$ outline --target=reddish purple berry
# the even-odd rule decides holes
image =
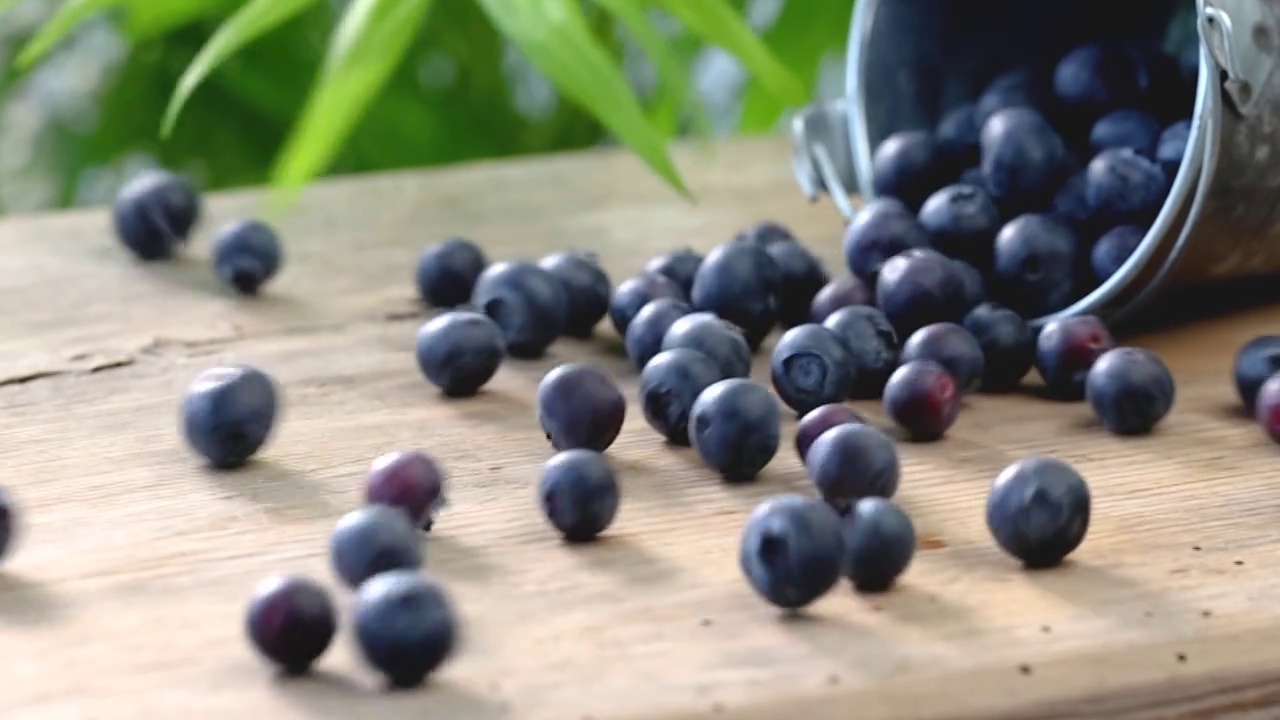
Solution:
[[[325,652],[335,633],[337,625],[335,610],[327,592],[315,581],[297,575],[281,575],[267,578],[256,587],[248,609],[246,628],[251,641],[261,654],[288,674],[299,675],[307,672],[313,663]]]
[[[874,305],[874,295],[863,281],[852,275],[846,275],[828,282],[813,298],[810,308],[810,321],[821,324],[832,314],[838,310],[851,306]]]
[[[422,451],[395,451],[384,454],[373,461],[366,480],[366,499],[367,503],[387,505],[403,510],[414,525],[430,529],[434,512],[443,502],[444,475],[431,457]]]
[[[912,440],[924,442],[934,441],[942,438],[955,421],[959,413],[961,394],[953,377],[941,364],[928,360],[914,360],[901,365],[890,377],[884,392],[884,406],[888,415]]]
[[[843,403],[833,403],[818,407],[805,414],[799,421],[796,428],[795,447],[802,463],[805,461],[809,448],[815,440],[827,430],[840,425],[849,424],[865,424],[865,419]]]
[[[1093,364],[1101,355],[1116,346],[1112,336],[1100,319],[1090,314],[1052,320],[1044,325],[1037,340],[1036,355],[1036,366],[1044,380],[1049,395],[1062,400],[1079,400],[1084,398],[1086,377]]]

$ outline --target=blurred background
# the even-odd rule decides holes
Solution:
[[[500,0],[422,0],[426,19],[410,28],[403,54],[373,60],[388,65],[387,78],[366,104],[340,96],[333,102],[359,105],[349,133],[318,123],[300,123],[344,21],[362,29],[376,53],[394,45],[375,26],[380,0],[272,0],[297,11],[236,49],[194,89],[166,138],[161,123],[178,83],[206,43],[235,13],[254,13],[249,0],[0,0],[0,214],[109,202],[123,180],[144,166],[162,165],[187,173],[208,190],[279,181],[281,149],[291,144],[309,158],[293,165],[302,182],[317,174],[365,172],[584,148],[615,142],[617,127],[634,128],[624,143],[639,148],[647,139],[765,132],[775,130],[798,101],[842,94],[844,49],[854,0],[683,0],[685,8],[654,0],[518,0],[530,11],[504,15]],[[570,30],[546,22],[570,5],[621,73],[649,127],[641,129],[604,90],[592,96],[599,79],[579,78],[578,94],[562,92],[582,58],[537,40],[540,32]],[[357,8],[374,19],[360,25],[349,17]],[[22,58],[41,33],[41,53]],[[366,49],[362,72],[373,72]],[[657,39],[665,55],[654,59]]]

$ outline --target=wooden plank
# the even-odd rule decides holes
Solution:
[[[1176,410],[1155,437],[1119,440],[1098,430],[1085,406],[1014,397],[973,397],[949,439],[933,446],[903,445],[902,501],[914,515],[924,547],[899,590],[869,599],[842,588],[819,602],[807,622],[783,621],[748,591],[735,564],[743,517],[761,497],[806,486],[789,441],[756,485],[726,488],[685,451],[665,449],[634,409],[611,455],[625,482],[623,511],[607,542],[570,549],[557,542],[537,512],[531,488],[549,452],[533,418],[532,393],[543,371],[568,359],[592,361],[614,372],[631,396],[636,385],[608,328],[594,342],[560,342],[542,362],[509,362],[480,400],[445,402],[419,378],[411,352],[419,315],[409,280],[420,245],[450,233],[471,234],[497,258],[530,257],[571,246],[595,248],[618,281],[655,253],[687,244],[706,249],[753,220],[772,216],[792,225],[839,268],[838,221],[830,206],[807,207],[792,185],[783,142],[764,138],[679,154],[701,199],[696,207],[675,200],[628,155],[601,153],[334,181],[316,186],[285,226],[289,256],[284,274],[261,301],[235,301],[216,291],[199,242],[190,260],[146,268],[124,259],[100,210],[0,222],[0,410],[0,467],[27,515],[28,533],[0,576],[0,618],[7,663],[0,680],[0,715],[18,718],[438,717],[452,720],[618,718],[1223,718],[1274,717],[1280,710],[1280,590],[1275,451],[1238,412],[1229,380],[1231,356],[1245,339],[1276,326],[1280,310],[1262,308],[1138,339],[1163,354],[1180,382]],[[403,446],[428,448],[450,471],[453,504],[428,542],[429,565],[450,587],[465,622],[464,647],[430,689],[387,695],[359,661],[345,627],[313,680],[280,683],[258,662],[242,636],[243,601],[259,577],[278,571],[309,572],[331,583],[324,546],[336,517],[357,504],[363,472],[374,455]],[[994,548],[982,523],[986,488],[1001,467],[1029,453],[1052,453],[1077,465],[1095,492],[1094,527],[1072,564],[1050,572],[1024,573]],[[195,462],[177,436],[177,402],[187,382],[207,365],[252,361],[275,375],[287,395],[283,423],[259,462],[239,473],[212,473]],[[261,196],[236,192],[211,201],[214,221],[254,211]],[[883,422],[874,403],[858,407]]]

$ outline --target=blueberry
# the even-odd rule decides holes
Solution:
[[[1156,147],[1154,158],[1164,172],[1167,180],[1172,181],[1176,176],[1186,152],[1190,138],[1191,126],[1191,121],[1185,119],[1174,123],[1163,130],[1159,137]]]
[[[1241,347],[1236,357],[1234,365],[1234,380],[1238,394],[1244,406],[1250,415],[1254,415],[1255,401],[1260,388],[1268,378],[1280,371],[1280,335],[1257,336]]]
[[[675,321],[691,313],[692,309],[687,303],[673,298],[662,297],[654,300],[645,305],[633,319],[626,332],[625,343],[626,353],[636,370],[642,370],[652,357],[660,352],[665,335]]]
[[[941,184],[945,177],[944,168],[940,167],[937,148],[930,133],[921,130],[895,132],[880,142],[873,155],[873,188],[876,195],[895,198],[914,210]]]
[[[723,378],[746,377],[750,374],[751,362],[751,352],[741,330],[709,312],[694,312],[673,322],[663,339],[661,350],[688,349],[705,355],[715,363]]]
[[[550,255],[541,259],[537,265],[559,279],[563,286],[567,305],[567,311],[563,334],[575,338],[587,338],[592,335],[596,326],[609,311],[613,289],[609,276],[600,266],[595,256],[587,253],[570,251]]]
[[[557,278],[538,266],[525,261],[496,262],[486,268],[477,279],[474,290],[472,304],[492,319],[501,329],[508,353],[517,358],[534,359],[542,356],[550,345],[564,332],[569,304],[563,285]]]
[[[687,297],[691,293],[694,277],[703,260],[703,256],[689,248],[685,248],[653,258],[646,264],[644,269],[646,274],[657,274],[662,275],[673,281]]]
[[[690,443],[689,420],[693,405],[697,398],[706,388],[724,378],[715,362],[705,355],[693,350],[680,348],[660,352],[647,363],[642,371],[639,386],[639,397],[646,421],[672,444],[686,446]]]
[[[1175,387],[1171,373],[1159,357],[1148,351],[1129,347],[1119,347],[1106,352],[1097,359],[1086,376],[1086,397],[1104,426],[1117,435],[1138,435],[1150,433],[1169,411],[1174,403]]]
[[[1255,402],[1254,416],[1256,421],[1266,436],[1274,442],[1280,443],[1280,375],[1274,375],[1263,383],[1258,391]]]
[[[985,177],[980,166],[975,166],[965,169],[959,176],[957,182],[973,186],[985,191],[986,187]]]
[[[505,344],[502,331],[492,319],[478,312],[457,310],[443,313],[424,323],[418,331],[416,339],[416,356],[419,368],[425,377],[448,397],[472,397],[494,377],[505,355]]]
[[[987,392],[1005,392],[1014,389],[1033,366],[1035,355],[1035,336],[1022,316],[1011,310],[991,303],[987,303],[974,308],[964,319],[963,325],[975,339],[981,349],[984,360],[980,389]]]
[[[771,377],[775,390],[783,401],[800,415],[819,406],[844,400],[850,393],[856,377],[856,368],[846,343],[827,328],[815,322],[797,326],[783,334],[775,347],[770,363]]]
[[[846,307],[864,305],[871,305],[874,301],[873,295],[864,282],[851,274],[830,281],[815,295],[811,304],[809,317],[811,322],[823,322],[836,311]]]
[[[384,675],[392,686],[402,688],[417,687],[446,661],[454,650],[458,634],[457,621],[449,599],[439,583],[410,569],[399,569],[380,574],[359,587],[354,599],[353,624],[359,646],[366,661]]]
[[[871,496],[860,499],[853,507],[852,511],[840,520],[845,546],[844,573],[851,581],[857,591],[865,593],[883,592],[889,589],[910,564],[916,548],[916,535],[913,523],[907,513],[887,498]]]
[[[728,482],[738,483],[752,481],[774,457],[780,444],[780,409],[772,394],[762,386],[743,378],[730,378],[713,383],[699,395],[692,408],[689,423],[690,443],[706,463],[718,472]]]
[[[954,423],[959,413],[961,394],[953,377],[942,365],[928,360],[915,360],[903,364],[891,375],[884,391],[884,405],[886,412],[896,425],[904,431],[909,439],[920,442],[931,442],[941,439]]]
[[[963,293],[962,309],[966,312],[986,301],[987,297],[986,283],[981,272],[974,265],[957,259],[954,263],[962,283]]]
[[[979,161],[979,141],[981,128],[976,119],[976,106],[972,104],[965,104],[953,108],[944,114],[936,126],[935,135],[938,163],[951,177],[958,176],[964,169],[973,165]]]
[[[337,629],[335,608],[326,590],[312,579],[295,575],[278,575],[263,580],[256,587],[249,604],[246,620],[246,630],[252,643],[261,654],[288,674],[299,675],[306,673],[317,659],[326,651]]]
[[[832,403],[815,408],[802,416],[796,426],[795,447],[802,464],[806,461],[807,454],[814,441],[829,429],[846,424],[866,424],[866,419],[843,403]]]
[[[561,452],[552,457],[544,466],[538,489],[541,508],[550,523],[563,537],[566,542],[579,543],[591,541],[608,528],[616,516],[620,500],[619,486],[614,473],[602,454],[587,449],[573,449]]]
[[[1000,227],[1000,216],[995,204],[983,189],[961,183],[947,186],[930,195],[920,210],[919,222],[928,234],[933,247],[946,255],[963,260],[981,267],[990,267],[993,240]]]
[[[1099,44],[1090,44],[1072,50],[1060,60],[1055,68],[1053,81],[1055,93],[1061,102],[1083,120],[1090,121],[1135,99],[1140,93],[1140,69],[1137,56],[1126,48]]]
[[[1057,565],[1082,543],[1089,525],[1091,500],[1089,488],[1081,476],[1070,466],[1054,458],[1033,456],[1014,463],[1001,472],[994,482],[987,503],[987,525],[998,545],[1029,568],[1047,568]]]
[[[790,229],[778,222],[766,220],[761,221],[739,233],[734,239],[749,242],[764,249],[776,243],[796,241],[796,237]]]
[[[866,424],[850,424],[846,423],[829,429],[818,437],[810,447],[805,459],[806,471],[822,498],[838,511],[845,512],[860,498],[872,496],[891,497],[897,492],[900,474],[900,463],[894,442],[882,432]]]
[[[190,445],[216,468],[229,469],[244,465],[265,443],[272,429],[277,411],[277,392],[271,379],[260,370],[246,366],[231,366],[208,369],[199,374],[188,388],[181,405],[185,437]]]
[[[1084,398],[1086,377],[1097,358],[1115,346],[1112,336],[1100,319],[1091,315],[1082,315],[1073,317],[1055,319],[1046,323],[1041,330],[1037,339],[1035,364],[1045,382],[1049,396],[1064,400],[1079,400]]]
[[[977,389],[984,374],[984,355],[975,337],[960,325],[953,323],[936,323],[919,329],[909,337],[903,348],[901,358],[904,363],[919,360],[933,361],[947,370],[955,382],[956,388],[962,394]]]
[[[691,297],[695,309],[711,312],[742,329],[744,337],[752,351],[757,350],[778,319],[775,293],[779,286],[780,268],[768,253],[755,244],[744,242],[731,242],[719,245],[707,255],[695,276]]]
[[[1089,138],[1090,146],[1094,154],[1110,149],[1128,148],[1141,155],[1148,157],[1154,156],[1162,129],[1157,119],[1147,113],[1132,109],[1120,109],[1102,116],[1092,127]]]
[[[434,512],[443,505],[444,474],[432,457],[422,451],[396,451],[383,454],[374,460],[367,475],[365,497],[367,503],[385,505],[402,510],[415,526],[429,529],[433,521]]]
[[[1111,223],[1150,221],[1156,215],[1165,199],[1168,188],[1167,180],[1159,165],[1129,149],[1106,150],[1090,160],[1085,172],[1085,187],[1086,199],[1093,213]]]
[[[1146,235],[1146,228],[1138,225],[1124,225],[1113,228],[1101,236],[1092,249],[1090,258],[1093,272],[1099,283],[1105,282],[1116,273],[1136,250]]]
[[[846,229],[843,241],[843,248],[847,265],[853,275],[874,287],[882,267],[889,259],[909,249],[929,247],[928,234],[907,207],[897,200],[890,198],[878,198],[865,204],[856,214]]]
[[[778,320],[785,329],[809,322],[811,306],[815,297],[828,283],[830,278],[821,261],[797,242],[777,242],[767,246],[766,251],[778,267],[780,276],[776,297]]]
[[[982,168],[987,190],[997,202],[1019,205],[1038,202],[1050,198],[1060,182],[1066,157],[1066,148],[1063,140],[1043,116],[1033,109],[1025,107],[1013,107],[995,113],[983,127],[981,138]]]
[[[569,363],[558,366],[546,374],[539,384],[537,392],[537,414],[539,422],[553,448],[563,450],[579,448],[603,452],[616,440],[625,419],[626,400],[612,379],[598,369],[580,364]]]
[[[1045,104],[1045,91],[1033,70],[1023,67],[1006,71],[992,80],[985,89],[975,105],[975,122],[980,130],[993,115],[1000,111],[1011,108],[1020,107],[1039,109]]]
[[[1050,213],[1053,217],[1077,231],[1088,234],[1093,218],[1093,211],[1087,200],[1085,176],[1083,172],[1072,174],[1060,187],[1052,200]]]
[[[489,264],[485,254],[475,243],[465,238],[453,237],[425,248],[418,261],[416,273],[416,284],[419,295],[424,302],[433,307],[448,308],[463,305],[470,301],[477,279]]]
[[[123,244],[140,260],[151,261],[171,258],[176,247],[185,244],[200,215],[200,199],[194,187],[184,178],[166,170],[148,170],[132,178],[120,190],[113,204],[113,220],[116,233]]]
[[[686,302],[688,297],[677,284],[664,275],[649,273],[644,273],[621,282],[614,291],[609,308],[609,315],[615,329],[620,337],[625,338],[631,322],[644,306],[655,299],[664,297]]]
[[[0,487],[0,559],[3,559],[13,546],[17,535],[18,521],[18,512],[9,493]]]
[[[959,321],[966,311],[964,280],[954,261],[935,251],[918,249],[905,252],[893,257],[884,265],[877,283],[877,305],[894,327],[900,337],[905,337],[920,327],[937,322]]]
[[[748,518],[742,535],[739,557],[740,566],[751,587],[769,603],[786,610],[798,610],[812,603],[833,588],[841,574],[844,550],[839,518],[831,508],[819,500],[794,494],[773,496],[757,506]]]
[[[899,354],[898,336],[886,317],[878,309],[868,306],[852,306],[834,312],[822,323],[845,343],[850,352],[855,378],[849,394],[852,399],[872,399],[880,397],[890,374],[898,364]]]
[[[339,520],[331,534],[329,543],[330,559],[335,572],[344,583],[354,589],[373,576],[391,570],[419,568],[424,562],[415,526],[402,510],[379,504],[372,504],[347,513]]]
[[[1008,306],[1026,316],[1035,317],[1056,312],[1068,306],[1075,296],[1076,236],[1068,226],[1046,214],[1026,214],[1013,219],[1004,226],[996,236],[994,274],[998,297]]]
[[[281,247],[276,233],[268,226],[256,220],[244,220],[229,223],[220,228],[214,239],[211,252],[213,265],[216,275],[223,284],[244,295],[253,295],[278,272],[282,259]]]

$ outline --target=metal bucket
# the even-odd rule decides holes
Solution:
[[[1002,69],[1114,33],[1162,39],[1167,47],[1180,41],[1199,44],[1200,64],[1188,148],[1164,205],[1139,247],[1117,274],[1067,309],[1036,320],[1037,326],[1053,317],[1092,313],[1113,321],[1126,317],[1160,292],[1176,287],[1280,273],[1280,12],[1280,0],[1007,0],[859,0],[853,18],[848,49],[846,98],[809,107],[793,119],[793,170],[802,189],[812,202],[827,192],[845,217],[852,216],[851,189],[872,197],[871,160],[874,148],[886,136],[898,130],[932,128],[948,108],[975,99],[989,79]]]

